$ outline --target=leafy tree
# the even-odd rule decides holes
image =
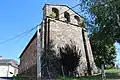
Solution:
[[[109,37],[115,42],[115,41],[120,42],[120,18],[119,20],[120,14],[120,4],[119,6],[120,2],[119,0],[104,0],[104,1],[100,3],[100,2],[94,5],[91,9],[92,13],[95,15],[96,15],[97,18],[95,19],[97,24],[99,24],[100,28],[100,32],[99,30],[100,33],[105,35],[104,39],[105,37],[105,39]],[[97,7],[96,8],[97,5],[102,5]]]
[[[104,67],[107,68],[107,66],[111,65],[112,68],[114,65],[114,61],[116,57],[115,45],[114,47],[114,45],[109,43],[110,44],[106,44],[106,42],[99,40],[99,35],[98,37],[97,33],[93,33],[93,35],[91,35],[90,39],[91,45],[93,52],[94,59],[97,67],[101,68],[101,64],[103,64],[103,60],[106,66]],[[110,41],[111,40],[107,41],[110,42]]]
[[[112,42],[118,41],[116,42],[120,42],[120,7],[119,3],[120,5],[120,0],[80,0],[81,8],[80,10],[83,10],[81,11],[87,15],[84,15],[84,16],[86,20],[86,22],[88,25],[91,32],[92,30],[91,34],[92,32],[97,30],[100,33],[98,34],[105,35],[101,38],[104,39],[110,38],[114,41]]]
[[[66,44],[65,47],[59,48],[60,54],[60,58],[61,56],[60,61],[60,62],[63,66],[65,73],[65,75],[69,76],[74,74],[74,72],[75,72],[77,67],[79,64],[79,62],[81,55],[80,51],[78,51],[75,45],[70,45]]]
[[[116,53],[114,43],[116,42],[120,43],[120,17],[119,19],[120,15],[120,0],[80,0],[81,8],[82,9],[80,9],[83,14],[84,12],[85,21],[87,25],[88,30],[90,34],[89,36],[90,38],[92,48],[94,57],[95,59],[95,61],[98,67],[100,67],[101,62],[104,60],[106,65],[109,65],[114,63],[114,60],[116,56]]]

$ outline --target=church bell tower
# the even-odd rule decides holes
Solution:
[[[46,4],[43,9],[43,20],[41,29],[42,35],[42,50],[47,56],[47,47],[49,47],[50,41],[52,41],[54,45],[53,48],[57,56],[59,53],[59,47],[64,47],[66,43],[67,44],[71,44],[71,40],[77,48],[81,51],[81,57],[79,62],[79,66],[77,68],[78,76],[91,75],[96,71],[97,71],[96,65],[95,65],[93,56],[92,52],[91,47],[87,33],[87,30],[85,28],[84,21],[83,17],[82,17],[76,12],[67,6],[65,5]]]

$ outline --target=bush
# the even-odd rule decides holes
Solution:
[[[56,17],[56,13],[54,12],[53,11],[50,15],[50,17],[55,18]]]

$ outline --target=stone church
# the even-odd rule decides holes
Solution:
[[[52,39],[53,45],[54,43],[53,50],[55,51],[56,55],[59,54],[59,47],[64,47],[66,43],[67,44],[71,44],[72,41],[76,47],[81,51],[80,65],[77,67],[78,75],[79,76],[83,76],[89,74],[93,75],[93,73],[97,71],[96,65],[95,65],[93,56],[89,40],[87,33],[87,31],[85,28],[84,21],[83,17],[82,17],[76,12],[67,6],[65,5],[48,4],[44,4],[46,5],[43,8],[43,19],[41,23],[41,30],[40,28],[41,37],[40,35],[41,41],[41,50],[42,50],[41,54],[47,53],[47,47],[49,47],[49,45],[48,45]],[[34,35],[23,51],[19,58],[20,58],[19,73],[21,75],[23,74],[29,76],[35,76],[37,72],[36,70],[38,69],[36,68],[37,62],[37,33],[34,34]],[[43,52],[45,53],[42,53]]]

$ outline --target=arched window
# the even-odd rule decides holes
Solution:
[[[70,14],[68,12],[64,12],[64,17],[65,17],[67,22],[70,22]]]
[[[74,16],[75,20],[76,18],[77,24],[78,26],[80,23],[80,18],[78,16]]]
[[[56,13],[55,14],[55,18],[58,19],[59,19],[59,10],[56,8],[52,8],[52,12]]]

